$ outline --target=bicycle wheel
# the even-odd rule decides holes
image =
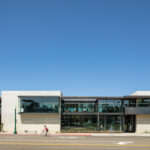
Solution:
[[[48,136],[50,137],[51,136],[51,132],[48,132],[47,135]]]
[[[41,131],[40,135],[43,136],[45,136],[45,132],[43,131]]]

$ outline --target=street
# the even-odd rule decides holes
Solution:
[[[124,137],[102,136],[97,137],[95,136],[59,136],[53,135],[49,137],[46,137],[38,135],[0,135],[0,149],[3,150],[21,150],[19,149],[25,150],[29,149],[36,150],[74,150],[78,149],[83,150],[119,150],[117,149],[126,150],[131,150],[129,149],[136,150],[149,150],[150,148],[150,137],[137,137],[129,136],[131,137],[123,136]]]

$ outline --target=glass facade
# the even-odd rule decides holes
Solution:
[[[61,127],[62,131],[75,132],[89,132],[87,131],[94,132],[124,132],[122,131],[130,132],[134,132],[135,130],[135,116],[130,116],[132,115],[125,116],[124,111],[124,107],[136,107],[136,100],[132,99],[133,100],[111,99],[84,100],[80,99],[76,100],[61,100]],[[59,113],[60,102],[60,98],[58,97],[40,97],[28,96],[30,97],[20,96],[19,99],[20,113]],[[139,99],[138,101],[138,105],[141,106],[150,106],[150,99]]]
[[[118,113],[123,111],[122,102],[122,100],[99,100],[98,102],[99,112],[102,113]]]
[[[134,120],[135,116],[124,116],[124,107],[136,107],[136,100],[134,99],[125,100],[119,99],[100,99],[93,101],[79,100],[75,101],[69,100],[63,100],[62,103],[62,110],[61,123],[62,131],[75,132],[89,132],[87,131],[96,132],[125,132],[123,131],[130,132],[134,132],[135,130],[135,122]],[[76,113],[81,112],[78,114]]]
[[[62,110],[62,112],[96,112],[96,103],[94,102],[64,102]]]
[[[141,107],[149,107],[150,105],[150,99],[138,99],[138,106]]]
[[[59,111],[59,97],[19,97],[20,101],[20,112],[25,113],[58,113]]]
[[[101,130],[99,131],[111,131],[112,132],[117,131],[119,131],[117,132],[122,131],[122,116],[120,115],[100,115],[100,120],[99,118],[100,125],[99,129]]]
[[[95,115],[63,115],[62,118],[62,130],[65,131],[70,131],[74,132],[79,131],[93,131],[95,130],[96,132],[97,128],[97,116]]]
[[[135,132],[135,115],[129,115],[125,116],[124,120],[125,118],[124,127],[124,131],[127,132]]]
[[[133,100],[126,100],[122,101],[124,102],[124,106],[127,107],[136,107],[136,99],[131,99]]]

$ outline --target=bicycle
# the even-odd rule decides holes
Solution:
[[[43,129],[40,134],[42,136],[50,137],[51,136],[51,132],[48,131],[47,133],[45,129]]]

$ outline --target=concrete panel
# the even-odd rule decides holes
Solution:
[[[14,132],[14,120],[15,114],[14,116],[15,107],[17,110],[17,129],[18,133],[23,133],[25,130],[34,131],[36,130],[38,133],[41,132],[42,129],[45,124],[47,125],[50,130],[51,131],[56,132],[60,132],[60,115],[58,114],[19,114],[19,100],[18,96],[57,96],[61,97],[62,96],[61,92],[57,91],[7,91],[9,92],[6,91],[2,92],[2,117],[3,129],[5,132],[12,133]]]
[[[133,96],[150,96],[150,91],[135,91],[135,92],[129,95]]]
[[[136,115],[136,132],[139,133],[145,133],[149,132],[150,134],[150,114],[148,115]]]

